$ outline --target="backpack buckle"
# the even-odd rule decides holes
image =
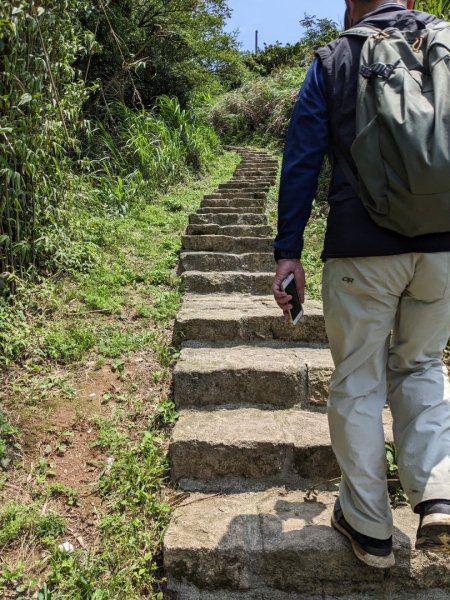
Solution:
[[[363,77],[367,79],[371,79],[373,77],[379,77],[384,79],[388,79],[391,75],[395,69],[394,65],[390,64],[379,63],[375,63],[370,66],[362,65],[360,69],[360,72]]]

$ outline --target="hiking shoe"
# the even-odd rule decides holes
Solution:
[[[392,537],[385,540],[378,539],[367,536],[356,531],[351,526],[345,519],[338,498],[336,501],[331,519],[331,526],[350,540],[352,547],[354,553],[358,559],[367,565],[376,568],[383,569],[392,568],[395,564],[395,558],[392,549]]]
[[[450,501],[431,501],[424,502],[422,507],[419,506],[420,520],[415,547],[421,550],[427,550],[450,555]]]

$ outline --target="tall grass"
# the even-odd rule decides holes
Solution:
[[[100,125],[94,139],[94,151],[99,168],[95,177],[97,188],[101,189],[105,200],[111,209],[123,213],[127,211],[130,203],[137,193],[149,194],[157,190],[166,190],[169,186],[180,182],[196,172],[206,170],[219,146],[219,138],[212,128],[200,122],[191,110],[182,109],[177,99],[161,96],[153,111],[131,109],[119,102],[112,107],[109,121]]]
[[[212,124],[224,140],[232,143],[248,141],[260,144],[281,143],[284,137],[292,110],[293,104],[305,75],[305,69],[297,67],[280,70],[270,77],[256,77],[249,80],[240,88],[224,95],[211,107],[210,118]]]
[[[450,19],[450,0],[416,0],[415,9],[427,12],[448,20]]]

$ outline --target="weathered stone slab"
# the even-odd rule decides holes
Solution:
[[[256,584],[253,589],[242,591],[233,591],[225,589],[206,590],[195,587],[184,582],[175,581],[169,577],[169,589],[175,591],[175,596],[169,596],[170,600],[218,600],[381,600],[449,600],[449,593],[442,589],[435,588],[424,591],[406,591],[395,590],[391,592],[392,587],[388,584],[384,585],[382,596],[378,590],[358,593],[342,594],[334,592],[330,593],[323,592],[318,595],[314,593],[284,592]]]
[[[266,192],[242,191],[225,191],[223,192],[216,192],[209,194],[205,195],[203,200],[202,205],[205,205],[205,201],[221,199],[226,200],[249,199],[266,200],[267,196]]]
[[[246,224],[232,225],[220,225],[212,223],[207,224],[196,224],[188,225],[186,231],[186,235],[209,235],[239,237],[267,237],[272,235],[273,233],[272,227],[267,225],[250,225]]]
[[[264,271],[274,271],[275,264],[272,252],[260,253],[249,253],[239,254],[212,252],[183,252],[180,256],[181,271],[193,270],[194,271],[247,271],[251,272]]]
[[[265,205],[244,207],[226,206],[200,207],[196,212],[196,214],[213,214],[218,213],[222,214],[226,213],[239,214],[261,214],[265,216]]]
[[[173,373],[175,403],[179,409],[190,406],[200,407],[228,404],[259,404],[287,408],[300,405],[305,401],[307,388],[307,371],[305,362],[290,348],[278,349],[250,346],[220,347],[184,348]]]
[[[218,185],[218,191],[231,191],[235,190],[250,191],[261,191],[265,192],[271,185],[271,181],[264,181],[260,179],[254,182],[243,179],[241,180],[232,180],[226,183]]]
[[[186,294],[176,320],[174,330],[174,342],[178,343],[187,340],[259,340],[278,339],[290,341],[301,341],[309,343],[327,344],[327,340],[321,303],[314,301],[307,301],[304,306],[305,314],[299,323],[295,326],[285,322],[281,312],[271,295],[262,295],[258,296],[229,294],[216,294],[206,297],[194,294]]]
[[[258,168],[278,168],[278,162],[273,160],[261,159],[255,157],[250,160],[245,160],[241,162],[239,166],[245,167]]]
[[[274,185],[276,181],[276,174],[272,174],[256,175],[252,173],[246,172],[237,172],[231,181],[236,182],[257,182],[266,184],[270,186]]]
[[[210,489],[221,490],[220,478],[261,481],[261,480],[285,482],[293,477],[326,479],[339,476],[339,469],[332,452],[326,415],[297,410],[268,411],[250,408],[242,408],[233,410],[195,411],[181,411],[180,417],[174,428],[170,446],[172,477],[181,487],[187,480],[190,488],[195,485],[195,480],[200,480]]]
[[[262,549],[261,529],[258,521],[256,497],[252,494],[228,496],[225,503],[211,503],[207,496],[196,494],[186,500],[186,506],[179,507],[166,534],[164,543],[165,567],[172,577],[186,581],[199,587],[215,587],[220,579],[224,588],[232,588],[237,590],[249,588],[256,584],[255,573]],[[242,522],[242,528],[238,532],[238,524],[230,532],[230,525],[240,513],[254,517]],[[206,512],[201,512],[204,503]],[[214,530],[209,529],[213,524]]]
[[[239,165],[235,172],[233,179],[241,177],[257,178],[261,177],[263,178],[276,179],[278,169],[270,167],[262,168],[253,168],[249,166],[240,168]]]
[[[255,273],[232,271],[212,271],[208,272],[196,271],[189,271],[182,274],[182,287],[186,292],[206,294],[225,293],[232,293],[267,294],[271,289],[274,276],[274,272],[263,272]]]
[[[228,252],[237,254],[242,253],[270,252],[273,248],[273,237],[239,237],[212,235],[184,235],[182,238],[182,244],[183,250],[188,251],[219,252]]]
[[[296,353],[305,363],[307,370],[308,391],[307,394],[307,403],[312,406],[319,407],[325,407],[327,403],[330,378],[334,370],[334,366],[330,350],[326,349],[297,348]]]
[[[229,206],[229,207],[240,208],[246,207],[248,208],[256,206],[264,209],[266,205],[266,200],[263,198],[255,198],[250,193],[247,197],[243,196],[225,197],[217,195],[217,197],[209,198],[205,197],[201,204],[201,208]]]
[[[228,225],[267,225],[267,215],[259,213],[213,213],[195,213],[190,215],[189,220],[190,224],[195,225],[215,224],[223,226]]]
[[[332,361],[329,349],[309,347],[296,347],[289,343],[272,342],[255,345],[211,346],[184,348],[178,361],[173,374],[175,402],[178,408],[192,407],[201,408],[210,406],[251,404],[281,408],[306,407],[310,404],[324,406],[327,400],[328,390],[328,382],[332,369]]]
[[[419,518],[407,507],[394,509],[394,550],[397,566],[387,572],[363,566],[353,554],[347,541],[330,527],[330,518],[335,499],[335,493],[319,492],[314,503],[305,501],[305,490],[288,492],[284,489],[271,489],[261,493],[212,496],[193,494],[177,509],[164,541],[164,560],[166,569],[170,576],[170,589],[181,591],[181,600],[231,600],[243,598],[249,600],[447,600],[450,596],[450,574],[447,557],[414,550],[415,534]],[[197,589],[210,590],[201,593]]]

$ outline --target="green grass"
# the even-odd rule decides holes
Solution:
[[[11,461],[11,454],[16,450],[20,450],[20,444],[18,438],[19,432],[17,427],[13,426],[3,413],[0,411],[0,470],[8,467]]]
[[[167,193],[134,199],[134,205],[124,217],[108,217],[103,232],[95,214],[85,227],[95,231],[95,257],[89,272],[78,272],[69,277],[45,280],[18,295],[16,305],[4,308],[11,336],[17,335],[16,349],[7,351],[9,358],[24,359],[22,366],[16,366],[6,389],[0,391],[8,402],[8,413],[19,411],[23,420],[29,413],[31,422],[45,423],[56,406],[78,406],[80,384],[97,369],[114,373],[120,382],[120,390],[112,386],[103,388],[101,400],[107,408],[104,414],[92,418],[79,416],[96,438],[90,442],[94,452],[101,452],[103,466],[98,482],[92,490],[103,500],[99,512],[99,540],[97,546],[68,553],[59,551],[58,545],[67,539],[68,521],[56,511],[74,511],[84,500],[76,487],[58,481],[53,463],[53,456],[69,451],[74,433],[53,427],[44,428],[39,456],[33,458],[31,470],[16,457],[3,474],[15,482],[24,482],[24,469],[28,469],[27,492],[34,499],[30,506],[8,502],[0,514],[0,544],[7,555],[9,549],[19,554],[21,540],[27,539],[35,557],[30,563],[30,555],[7,562],[0,572],[0,589],[15,593],[19,597],[37,597],[41,600],[137,600],[144,598],[163,599],[160,566],[161,540],[171,512],[165,491],[168,474],[166,451],[168,434],[178,415],[169,395],[170,368],[180,351],[171,345],[172,322],[180,303],[179,279],[175,270],[188,215],[198,207],[203,196],[231,176],[237,163],[236,154],[226,154],[217,157],[214,169],[209,175],[173,188]],[[0,458],[9,457],[20,433],[6,416],[0,423]],[[128,370],[143,354],[148,358],[150,366],[143,384],[138,384]],[[26,335],[21,334],[23,322],[26,326]],[[48,502],[52,511],[43,512]]]
[[[10,502],[0,508],[0,545],[4,546],[20,538],[35,538],[50,546],[54,543],[59,535],[65,531],[65,525],[63,519],[55,514],[42,514],[40,508],[37,504],[23,505],[16,502]]]

